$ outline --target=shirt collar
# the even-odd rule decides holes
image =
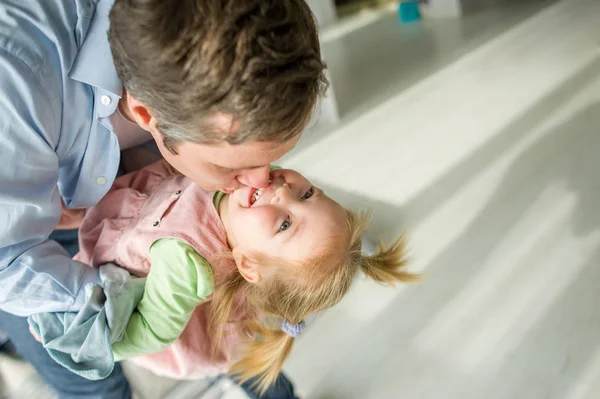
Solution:
[[[111,52],[107,34],[109,26],[109,13],[115,0],[100,0],[96,6],[96,10],[85,38],[69,74],[70,78],[95,87],[97,90],[96,97],[109,95],[113,101],[106,104],[102,104],[104,109],[99,111],[100,116],[106,116],[112,114],[115,110],[122,93],[123,86],[117,74]]]

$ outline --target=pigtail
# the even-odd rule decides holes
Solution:
[[[291,351],[295,339],[279,329],[272,329],[258,322],[251,322],[247,325],[256,338],[251,341],[246,349],[246,356],[232,367],[231,372],[237,380],[243,383],[258,376],[257,385],[261,394],[264,394],[271,385],[276,381],[285,360]]]
[[[270,328],[270,323],[265,324],[259,320],[264,318],[257,316],[256,294],[253,293],[253,286],[247,284],[241,274],[237,273],[217,287],[213,297],[210,323],[213,340],[212,344],[213,356],[218,352],[221,341],[224,336],[227,325],[231,323],[230,316],[236,303],[236,295],[242,290],[246,299],[245,307],[249,314],[249,319],[242,323],[244,331],[249,337],[244,349],[244,357],[231,368],[230,373],[234,378],[241,382],[245,382],[258,376],[256,384],[262,394],[276,381],[285,360],[291,351],[295,339],[288,335],[279,328]]]
[[[236,273],[229,279],[216,287],[211,304],[210,322],[212,341],[212,353],[213,357],[217,354],[227,326],[230,322],[230,317],[234,304],[236,295],[246,281],[240,273]]]
[[[372,256],[361,256],[360,267],[363,272],[369,277],[376,281],[386,284],[392,284],[398,282],[414,282],[419,280],[419,276],[408,272],[404,269],[408,263],[406,255],[406,248],[404,236],[400,236],[393,245],[385,250],[381,244],[378,251]]]
[[[358,266],[362,272],[375,281],[386,284],[393,284],[397,282],[414,282],[419,280],[419,276],[405,271],[404,269],[408,263],[408,259],[406,255],[406,247],[404,234],[398,237],[394,243],[387,249],[380,243],[374,255],[368,256],[362,254],[361,249],[361,239],[369,222],[371,216],[369,212],[357,213],[348,210],[348,220],[350,235],[350,263]]]

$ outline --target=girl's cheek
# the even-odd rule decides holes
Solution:
[[[252,233],[261,238],[270,237],[275,233],[274,230],[276,227],[277,221],[279,217],[277,210],[270,208],[264,208],[266,209],[256,210],[257,212],[252,215],[252,220],[248,223],[252,225]]]
[[[239,214],[236,223],[239,227],[243,231],[245,235],[250,237],[258,235],[262,235],[264,229],[267,224],[266,220],[267,216],[264,212],[262,212],[252,209],[254,210],[248,210]]]
[[[236,236],[241,237],[247,242],[258,242],[259,239],[262,243],[267,238],[272,237],[275,233],[277,221],[282,218],[279,211],[274,207],[266,207],[246,208],[240,209],[230,215],[233,221]]]

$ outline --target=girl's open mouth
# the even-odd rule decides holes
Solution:
[[[270,180],[268,185],[266,187],[258,189],[254,188],[251,189],[249,193],[248,203],[248,207],[252,207],[266,190],[271,186],[272,180]]]
[[[250,191],[248,206],[250,207],[254,206],[253,205],[258,199],[262,193],[263,189],[260,189],[252,188]]]

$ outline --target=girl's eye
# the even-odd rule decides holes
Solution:
[[[301,199],[302,200],[306,200],[312,197],[314,192],[314,189],[311,187],[304,195]]]
[[[282,232],[286,230],[291,226],[291,222],[289,216],[280,227],[279,230],[279,232]]]

